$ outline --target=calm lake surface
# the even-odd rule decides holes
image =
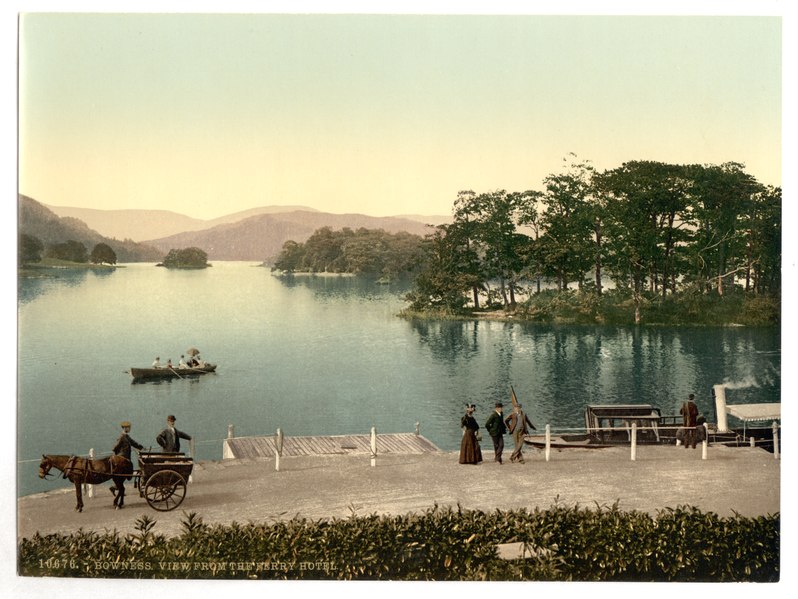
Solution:
[[[651,403],[675,414],[688,393],[695,393],[700,411],[714,421],[711,386],[726,381],[739,388],[727,390],[728,403],[780,402],[781,362],[779,329],[557,326],[477,321],[460,322],[408,321],[397,317],[407,288],[348,277],[278,277],[250,262],[216,262],[212,268],[196,271],[176,271],[135,263],[111,272],[61,272],[55,277],[19,281],[18,474],[20,496],[53,489],[64,482],[38,480],[38,462],[42,453],[108,454],[121,431],[119,421],[133,421],[132,438],[151,447],[168,414],[177,415],[177,427],[195,437],[196,459],[220,459],[228,424],[234,424],[237,436],[270,435],[280,426],[286,435],[368,433],[373,425],[380,432],[412,432],[419,421],[421,433],[445,450],[457,449],[461,438],[459,423],[465,402],[477,403],[477,418],[482,427],[495,401],[508,403],[511,384],[538,429],[548,422],[554,429],[583,426],[582,411],[586,403]],[[191,380],[132,384],[128,368],[150,365],[156,355],[174,362],[192,345],[200,348],[205,359],[218,365],[218,373]],[[490,455],[488,435],[482,445]]]

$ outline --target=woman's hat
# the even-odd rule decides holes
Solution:
[[[128,421],[124,421],[120,423],[120,426],[124,428],[125,427],[131,427],[131,423]]]

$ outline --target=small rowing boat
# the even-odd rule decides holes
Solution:
[[[216,368],[216,364],[206,364],[201,366],[178,368],[160,367],[162,368],[130,368],[130,373],[135,381],[142,380],[150,380],[180,378],[190,378],[196,376],[215,372]]]

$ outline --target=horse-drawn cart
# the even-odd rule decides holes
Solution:
[[[187,482],[193,467],[193,460],[182,453],[170,453],[140,452],[138,458],[140,469],[133,472],[134,487],[139,489],[139,493],[153,509],[160,511],[171,511],[181,504],[186,494]]]

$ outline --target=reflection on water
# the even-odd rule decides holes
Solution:
[[[66,271],[53,278],[20,280],[18,387],[20,494],[53,488],[37,479],[35,458],[43,453],[107,453],[118,436],[119,421],[132,420],[137,441],[150,446],[168,414],[175,414],[184,429],[196,439],[197,459],[219,459],[229,423],[240,436],[272,435],[279,426],[288,435],[367,433],[373,425],[381,432],[410,432],[419,421],[422,434],[445,450],[456,450],[462,437],[459,424],[465,402],[477,404],[477,419],[482,427],[496,400],[509,404],[511,384],[536,426],[582,427],[585,403],[652,403],[673,414],[688,393],[696,393],[700,411],[712,415],[711,385],[727,381],[737,384],[727,396],[732,403],[780,401],[780,341],[778,329],[557,326],[481,320],[461,321],[406,320],[398,317],[407,288],[404,284],[379,285],[372,280],[351,277],[311,276],[277,277],[248,263],[217,263],[206,271],[174,272],[148,265],[128,265],[115,271]],[[190,346],[200,347],[203,357],[218,365],[218,373],[193,379],[131,385],[130,366],[148,366],[156,355],[175,360]],[[42,418],[41,414],[58,414],[58,418]]]
[[[310,290],[317,299],[355,299],[359,301],[366,301],[384,298],[388,296],[403,296],[411,289],[411,285],[406,279],[386,284],[379,283],[376,277],[361,277],[342,274],[282,274],[274,275],[274,279],[279,281],[285,288],[302,288]]]
[[[428,350],[432,358],[449,365],[453,366],[462,362],[467,362],[472,357],[478,353],[478,322],[450,321],[439,321],[410,319],[410,324],[413,331],[417,334],[420,345]]]
[[[18,302],[23,303],[29,302],[45,293],[54,291],[61,287],[76,287],[84,283],[91,272],[84,269],[36,269],[31,274],[18,278]]]
[[[46,269],[31,269],[26,271],[25,275],[18,278],[18,302],[27,303],[48,292],[54,292],[61,288],[70,288],[77,287],[85,283],[89,278],[104,279],[111,277],[115,274],[116,269],[106,268],[82,268],[78,269],[64,268],[50,268]]]

